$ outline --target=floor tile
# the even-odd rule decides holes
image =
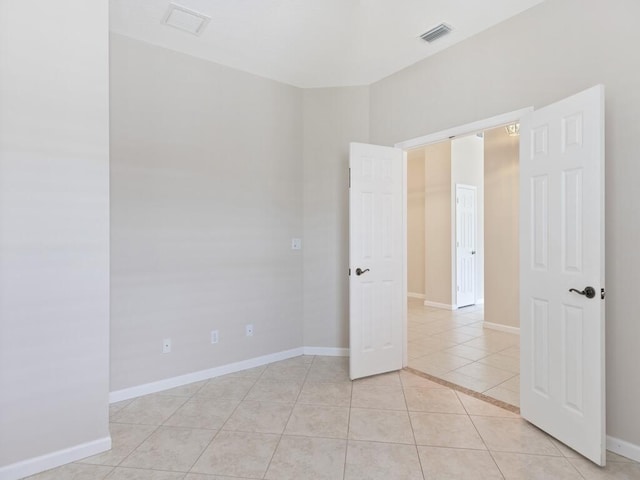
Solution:
[[[606,467],[602,468],[583,458],[577,459],[567,459],[579,472],[583,476],[585,480],[635,480],[640,479],[640,464],[636,463],[616,462],[611,462],[607,463]]]
[[[216,430],[222,427],[239,403],[239,400],[225,399],[214,399],[196,396],[188,401],[183,405],[170,417],[163,424],[167,426],[172,426],[205,429],[212,429]]]
[[[499,480],[504,478],[488,451],[431,447],[419,446],[418,450],[422,464],[423,471],[426,479],[449,480]]]
[[[112,442],[112,450],[80,460],[81,463],[117,466],[132,452],[155,431],[159,427],[148,425],[120,424],[114,423],[110,425],[110,431]]]
[[[443,389],[446,388],[444,385],[437,383],[408,371],[400,371],[400,376],[403,387],[410,387],[437,388]]]
[[[350,381],[348,365],[340,363],[318,363],[314,362],[310,368],[306,378],[306,382],[311,383],[338,383],[345,382],[350,383]]]
[[[521,376],[517,375],[498,385],[498,387],[506,389],[516,393],[520,393],[520,377]]]
[[[232,377],[224,376],[210,380],[197,392],[196,396],[202,396],[213,399],[225,399],[242,400],[253,386],[257,380],[255,378],[243,377]]]
[[[508,371],[515,374],[519,374],[520,368],[519,358],[511,356],[504,355],[500,353],[496,353],[485,357],[479,360],[478,363],[484,364],[504,370]]]
[[[349,420],[349,407],[337,407],[299,404],[294,407],[284,432],[287,435],[326,437],[342,439],[346,439],[348,430]]]
[[[465,414],[466,412],[454,391],[449,389],[436,389],[420,387],[406,387],[404,390],[407,406],[410,411],[425,412],[454,413]]]
[[[350,406],[352,387],[351,383],[305,383],[296,403],[303,404],[309,404],[333,406]]]
[[[284,382],[293,383],[293,382],[301,384],[305,381],[309,368],[307,365],[294,365],[284,364],[286,365],[275,366],[271,365],[265,370],[260,379],[262,381]]]
[[[469,346],[461,345],[456,345],[443,350],[447,353],[453,354],[460,357],[473,361],[477,361],[482,359],[486,357],[489,353],[482,349],[474,348]]]
[[[438,413],[426,413],[410,412],[411,423],[415,436],[417,445],[486,450],[485,445],[470,419],[467,415],[446,414]]]
[[[493,456],[500,469],[507,480],[536,480],[559,479],[566,480],[581,480],[582,476],[570,462],[565,457],[554,457],[501,452],[494,452]]]
[[[117,412],[129,404],[133,401],[133,399],[130,399],[126,400],[112,403],[109,405],[109,409],[110,417],[111,417]]]
[[[351,402],[351,407],[364,408],[373,408],[387,410],[402,410],[406,411],[406,405],[402,387],[400,384],[393,386],[381,386],[368,384],[354,383]]]
[[[519,393],[498,386],[482,392],[486,395],[514,406],[519,407],[520,401]]]
[[[392,479],[415,480],[423,480],[421,467],[416,448],[412,445],[392,444],[384,443],[353,441],[348,441],[344,480],[385,480]]]
[[[438,376],[440,374],[448,372],[472,363],[470,360],[448,353],[440,352],[438,353],[429,355],[410,361],[409,366],[426,373]]]
[[[240,403],[234,412],[224,425],[222,430],[227,430],[249,432],[281,434],[285,427],[294,405],[249,401],[245,401]]]
[[[122,462],[121,466],[148,469],[155,469],[169,471],[187,472],[207,446],[214,436],[215,431],[170,427],[160,427],[130,455]]]
[[[502,418],[494,417],[472,416],[471,418],[478,431],[485,442],[489,450],[494,451],[534,454],[540,455],[557,456],[561,455],[560,451],[555,447],[548,436],[522,419],[516,418]]]
[[[344,461],[346,449],[346,440],[285,436],[281,439],[265,476],[269,480],[343,480]]]
[[[113,472],[106,477],[106,480],[182,480],[184,477],[184,473],[169,472],[163,471],[128,468],[119,467],[113,470]]]
[[[350,416],[349,435],[349,439],[354,440],[376,441],[380,442],[413,444],[414,440],[413,433],[407,412],[352,408]]]
[[[289,382],[281,380],[269,380],[262,377],[251,389],[246,396],[244,400],[260,401],[278,403],[293,404],[296,400],[302,388],[301,384],[294,382]]]
[[[476,392],[482,393],[494,387],[494,383],[465,375],[455,371],[454,371],[439,375],[439,377],[456,385],[464,387]]]
[[[514,373],[477,362],[453,370],[458,373],[492,384],[492,386],[496,386],[505,381],[513,377]]]
[[[125,423],[138,424],[159,425],[169,418],[175,411],[187,401],[187,398],[182,397],[166,396],[156,394],[152,394],[135,399],[129,404],[114,414],[111,421],[115,423]]]
[[[198,460],[191,470],[192,473],[199,473],[237,477],[262,478],[265,473],[280,439],[278,435],[238,432],[220,431]]]
[[[496,406],[484,401],[464,394],[460,392],[457,392],[458,397],[469,415],[480,416],[506,417],[509,418],[519,418],[518,415],[507,410]]]
[[[31,480],[103,480],[113,469],[113,467],[109,466],[81,464],[71,463],[27,478]]]

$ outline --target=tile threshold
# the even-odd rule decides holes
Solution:
[[[403,370],[431,381],[460,392],[508,411],[520,415],[520,408],[506,402],[494,398],[470,389],[440,378],[410,367],[405,367]]]

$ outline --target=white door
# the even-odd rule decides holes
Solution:
[[[520,207],[521,255],[520,259],[521,379],[521,416],[599,465],[605,464],[605,408],[604,295],[600,293],[604,286],[604,87],[598,86],[527,115],[521,120],[520,157],[521,186]]]
[[[401,149],[356,143],[350,144],[350,362],[350,378],[355,379],[403,368],[404,338],[404,329],[406,313],[405,243],[406,216],[404,207],[406,158]]]
[[[456,275],[456,307],[462,307],[475,304],[476,300],[476,217],[476,187],[456,184],[456,191]]]

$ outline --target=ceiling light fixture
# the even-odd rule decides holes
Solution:
[[[519,136],[520,132],[520,125],[519,123],[516,123],[505,126],[506,133],[510,136]]]

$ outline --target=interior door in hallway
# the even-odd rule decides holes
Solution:
[[[462,307],[476,304],[476,258],[477,240],[476,236],[477,226],[477,193],[475,186],[456,184],[456,202],[455,206],[456,230],[456,307]]]
[[[406,157],[402,149],[357,143],[352,143],[350,147],[350,236],[349,245],[350,267],[350,378],[355,379],[403,368],[406,316],[406,190],[405,185]]]
[[[521,121],[520,160],[520,247],[521,391],[521,416],[599,465],[605,464],[605,396],[604,221],[604,87],[598,86],[526,115]]]

